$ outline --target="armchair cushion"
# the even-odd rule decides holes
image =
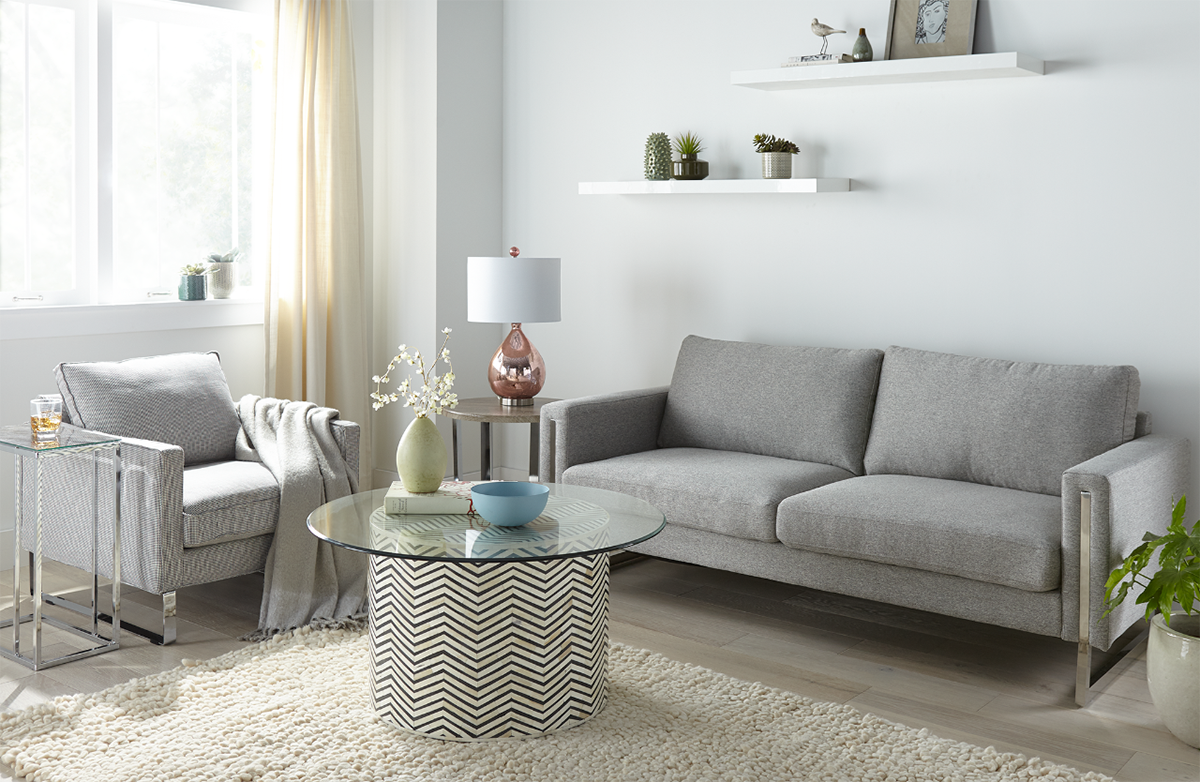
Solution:
[[[55,368],[56,381],[63,398],[65,416],[72,423],[84,428],[115,435],[176,445],[184,450],[184,466],[233,459],[240,421],[216,352],[175,354],[113,362],[63,363]]]
[[[268,534],[274,532],[279,508],[279,486],[271,473],[261,462],[233,461],[192,466],[184,469],[183,492],[183,548],[193,548]]]

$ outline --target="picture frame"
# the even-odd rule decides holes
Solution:
[[[978,0],[891,0],[884,57],[888,60],[973,54],[973,50],[977,5]]]

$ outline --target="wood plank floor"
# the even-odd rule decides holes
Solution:
[[[1144,660],[1135,654],[1104,679],[1086,710],[1073,708],[1074,646],[1061,641],[704,568],[644,558],[613,570],[610,635],[614,641],[656,651],[672,658],[822,700],[840,702],[948,738],[1039,757],[1135,782],[1200,781],[1200,751],[1188,747],[1166,731],[1149,700]],[[185,658],[206,659],[245,645],[237,638],[255,628],[262,583],[262,576],[250,576],[180,591],[177,644],[159,648],[127,632],[118,651],[34,673],[16,663],[0,659],[0,709],[19,709],[65,694],[91,692],[176,666]],[[62,593],[84,585],[83,573],[48,562],[46,587]],[[125,604],[155,605],[155,597],[125,589]],[[11,594],[0,573],[0,595]],[[13,779],[1,765],[0,780]]]

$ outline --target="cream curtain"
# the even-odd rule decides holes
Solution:
[[[266,278],[266,396],[337,408],[342,418],[361,424],[361,485],[369,487],[371,445],[369,424],[371,299],[368,293],[369,273],[364,257],[364,215],[353,48],[347,0],[276,0],[274,148],[272,172],[268,268]]]

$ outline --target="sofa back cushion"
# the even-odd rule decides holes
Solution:
[[[863,459],[883,351],[802,347],[782,347],[688,336],[681,346],[667,398],[658,443],[660,447],[692,447],[748,453],[822,463],[843,468],[856,475],[863,475]]]
[[[234,459],[235,442],[241,424],[216,353],[174,354],[113,362],[63,363],[55,368],[56,380],[63,399],[65,417],[77,426],[118,436],[168,443],[183,448],[185,466],[202,463]]]
[[[1063,471],[1134,438],[1140,382],[1137,370],[1130,366],[1055,365],[967,357],[892,346],[885,353],[865,463],[866,473],[913,475],[963,481],[1059,496]]]

